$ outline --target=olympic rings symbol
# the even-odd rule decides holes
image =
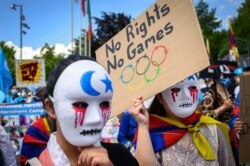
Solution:
[[[120,77],[120,79],[123,83],[127,84],[128,83],[133,79],[134,75],[134,68],[132,64],[127,65],[125,68],[124,68]],[[132,74],[129,79],[125,80],[124,78],[124,74],[126,70],[131,70],[132,72]]]
[[[159,46],[155,47],[155,48],[152,53],[151,56],[151,61],[154,66],[158,66],[160,65],[165,61],[168,51],[166,47],[161,45],[162,46]],[[156,57],[154,56],[162,56],[163,54],[163,57],[161,61],[162,62],[158,62],[152,58]]]
[[[146,73],[149,68],[150,64],[150,59],[145,55],[141,57],[136,61],[136,68],[135,66],[136,70],[136,73],[139,75],[144,75],[142,74]],[[138,65],[141,60],[143,60],[146,59],[147,60],[147,64],[143,72],[139,72],[138,69],[139,71],[138,66]]]
[[[135,73],[140,76],[144,76],[143,77],[145,83],[150,83],[157,79],[157,78],[160,74],[160,67],[165,61],[168,53],[168,49],[164,46],[163,45],[159,45],[154,48],[149,58],[147,55],[146,55],[139,57],[136,61],[135,68],[133,64],[129,64],[126,66],[124,68],[121,73],[120,79],[123,84],[127,84],[128,90],[131,91],[135,91],[141,89],[143,83],[141,82],[137,85],[132,86],[132,82],[134,78],[135,74]],[[155,75],[153,77],[148,75],[147,74],[151,66],[152,68],[153,66],[157,67],[155,71]]]
[[[160,64],[159,66],[158,64],[157,69],[155,73],[155,76],[150,79],[146,77],[146,73],[144,74],[144,78],[147,83],[153,82],[159,75],[160,73]],[[158,62],[153,62],[156,63]],[[152,62],[152,64],[153,64],[153,63]]]

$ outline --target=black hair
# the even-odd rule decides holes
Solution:
[[[246,72],[250,71],[250,67],[249,66],[242,69],[244,70],[242,71]]]
[[[15,84],[13,84],[8,88],[11,89],[15,86],[17,85]]]
[[[148,113],[151,114],[156,114],[160,116],[166,116],[167,114],[163,106],[160,102],[157,95],[161,95],[162,94],[157,94],[151,104],[148,110]]]
[[[41,87],[37,88],[37,89],[35,93],[36,98],[37,96],[42,102],[44,106],[45,103],[45,99],[48,98],[49,95],[48,94],[47,88],[45,87]]]
[[[55,85],[59,77],[64,70],[66,68],[71,64],[79,60],[89,60],[96,61],[92,57],[82,56],[78,54],[72,54],[65,58],[60,60],[56,66],[51,72],[49,75],[47,82],[47,90],[49,95],[53,97],[53,93]]]

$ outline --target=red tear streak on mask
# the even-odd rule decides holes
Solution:
[[[110,107],[106,107],[108,108],[101,108],[102,112],[102,114],[104,121],[104,125],[108,119],[109,114],[110,110]]]
[[[75,109],[75,128],[76,128],[78,124],[78,120],[81,127],[83,124],[86,111],[86,108],[78,108],[74,106],[73,107],[74,111]]]
[[[198,89],[191,89],[190,92],[190,94],[193,99],[193,103],[197,100],[198,96]]]
[[[176,97],[178,97],[178,92],[174,92],[174,90],[171,94],[172,96],[173,102],[176,102]]]

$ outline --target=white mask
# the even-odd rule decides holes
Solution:
[[[111,101],[113,93],[112,84],[109,76],[105,69],[100,65],[96,62],[89,60],[80,60],[69,65],[61,74],[55,86],[53,95],[54,99],[54,106],[57,118],[63,134],[68,142],[75,146],[88,146],[98,144],[101,135],[101,131],[103,128],[111,112]]]
[[[194,75],[187,78],[183,81],[182,81],[167,89],[162,92],[162,95],[165,101],[173,114],[180,118],[185,118],[193,114],[198,104],[198,100],[199,86],[197,78],[195,75]]]

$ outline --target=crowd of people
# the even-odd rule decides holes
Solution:
[[[233,71],[229,71],[225,65],[220,66],[219,70],[213,74],[203,78],[196,74],[190,76],[157,94],[148,108],[146,109],[141,95],[131,101],[131,106],[119,117],[119,123],[115,122],[119,127],[117,135],[117,141],[105,141],[102,137],[102,133],[111,113],[111,102],[113,95],[113,88],[111,80],[106,70],[92,58],[75,55],[71,55],[61,60],[50,74],[46,87],[41,87],[36,90],[35,99],[41,100],[46,114],[35,121],[24,134],[20,157],[21,165],[79,165],[102,165],[106,166],[121,165],[141,165],[145,166],[164,165],[240,165],[239,160],[238,147],[239,135],[243,129],[243,123],[239,118],[239,81],[239,76],[248,73],[248,68],[237,68]],[[16,165],[15,157],[10,145],[8,135],[0,127],[1,137],[0,156],[0,165]],[[5,101],[16,103],[25,101],[18,96],[13,85],[10,89],[11,97]],[[8,147],[8,152],[3,148]]]
[[[0,104],[15,104],[26,103],[30,103],[40,101],[40,100],[35,94],[35,92],[33,92],[33,89],[35,89],[35,87],[32,87],[32,90],[26,87],[18,87],[14,84],[9,87],[9,92],[5,95],[1,97]]]
[[[239,160],[239,134],[242,132],[244,124],[239,118],[240,108],[239,110],[240,96],[239,86],[240,84],[240,76],[245,75],[249,75],[249,67],[243,68],[236,68],[230,72],[229,68],[225,65],[219,65],[217,69],[213,70],[211,73],[207,73],[205,77],[199,77],[199,72],[197,75],[199,85],[195,85],[200,87],[198,102],[196,112],[200,112],[202,116],[208,116],[213,119],[209,124],[214,120],[220,125],[223,124],[225,128],[229,128],[229,147],[219,147],[217,150],[223,149],[223,153],[227,152],[229,154],[224,154],[220,153],[220,155],[226,155],[219,160],[219,165],[230,165],[235,162],[236,165],[240,165]],[[154,140],[156,146],[155,151],[160,162],[160,165],[174,165],[170,163],[175,160],[176,165],[181,165],[181,163],[190,163],[186,165],[193,165],[192,163],[196,162],[200,163],[199,157],[197,157],[193,151],[193,147],[189,150],[184,150],[185,154],[181,153],[185,147],[185,141],[178,145],[172,146],[165,151],[171,152],[169,154],[162,156],[162,151],[159,156],[158,144],[157,141],[164,142],[166,138],[159,140],[158,135],[154,138],[154,133],[163,132],[160,130],[172,130],[173,124],[164,124],[164,126],[169,126],[164,129],[160,126],[153,126],[154,123],[163,123],[155,119],[158,116],[170,118],[172,117],[168,110],[177,111],[179,107],[173,107],[174,103],[168,103],[164,112],[164,105],[160,99],[165,95],[162,91],[162,94],[157,94],[153,102],[148,110],[149,114],[153,114],[158,115],[152,119],[152,130],[152,134],[151,139]],[[130,149],[132,147],[136,132],[137,126],[136,122],[132,116],[126,111],[121,118],[118,139],[119,143],[123,144]],[[167,97],[172,98],[174,93],[179,93],[182,89],[179,87],[172,89],[172,94]],[[174,115],[173,120],[177,116],[178,120],[187,117],[181,115]],[[235,159],[228,163],[222,159]],[[231,147],[233,152],[233,156],[230,156]],[[188,157],[186,155],[195,156],[194,158]],[[209,143],[216,147],[215,143]],[[178,129],[181,126],[175,125]],[[168,161],[163,161],[163,159],[168,159]],[[204,70],[212,70],[208,68]],[[170,133],[169,137],[174,133]],[[211,127],[208,127],[212,132]],[[206,134],[206,132],[199,129]],[[179,112],[185,112],[180,110]],[[223,138],[221,135],[219,138]],[[220,140],[218,141],[222,142],[224,141]]]
[[[24,135],[29,127],[31,125],[39,119],[39,117],[43,117],[47,113],[30,114],[19,114],[21,115],[15,114],[10,114],[1,114],[0,119],[1,125],[9,135],[10,137],[10,142],[14,151],[14,154],[18,156],[20,154],[23,141]],[[3,106],[8,106],[12,107],[12,105],[15,105],[22,104],[22,105],[30,103],[41,102],[41,95],[39,95],[40,91],[41,88],[37,88],[35,92],[30,92],[32,91],[27,88],[21,87],[17,87],[14,83],[14,85],[10,86],[8,94],[1,100],[0,104],[3,104]],[[29,108],[23,107],[21,108],[23,109],[27,109]],[[41,107],[40,111],[44,110]]]

